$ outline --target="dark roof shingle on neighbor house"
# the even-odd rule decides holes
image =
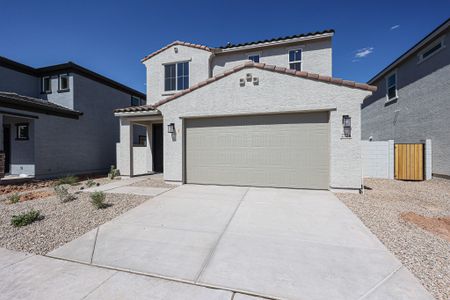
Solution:
[[[73,72],[98,82],[134,96],[144,99],[147,98],[145,94],[100,74],[85,68],[75,63],[70,61],[66,63],[48,66],[46,67],[34,68],[17,62],[12,60],[5,57],[0,56],[0,66],[2,66],[24,73],[38,77],[43,76],[58,74],[64,72]]]
[[[127,112],[137,112],[150,111],[154,110],[159,106],[171,101],[177,98],[225,77],[246,68],[256,68],[289,75],[307,79],[319,81],[351,88],[365,90],[373,92],[377,90],[377,87],[366,84],[328,76],[324,76],[314,73],[292,70],[287,68],[264,64],[265,63],[256,63],[249,61],[224,72],[206,80],[198,83],[185,90],[184,90],[164,99],[163,99],[152,105],[136,106],[128,107],[114,110],[116,113]]]
[[[78,119],[83,113],[79,111],[73,110],[42,99],[21,95],[14,93],[8,92],[4,92],[0,91],[0,107],[10,108],[20,110],[28,111],[45,114],[52,115],[69,118]]]

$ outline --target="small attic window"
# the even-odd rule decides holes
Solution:
[[[419,56],[419,63],[431,57],[437,53],[444,48],[444,40],[442,37],[442,39],[432,44],[423,51]]]

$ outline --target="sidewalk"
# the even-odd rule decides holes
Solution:
[[[146,276],[103,268],[36,255],[22,253],[0,248],[0,295],[0,299],[86,299],[146,299],[159,300],[166,299],[175,300],[179,299],[214,300],[253,300],[262,299],[228,291]]]

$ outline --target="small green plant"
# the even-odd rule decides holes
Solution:
[[[87,179],[86,185],[88,188],[92,187],[96,185],[96,182],[94,180],[90,179],[88,181]]]
[[[30,210],[30,211],[22,213],[18,215],[13,215],[11,221],[11,225],[15,226],[16,227],[20,227],[28,225],[36,221],[40,220],[44,218],[45,217],[41,215],[39,211],[34,210]]]
[[[18,203],[20,201],[20,197],[18,193],[14,193],[14,194],[8,197],[9,202],[13,204],[16,203]]]
[[[105,198],[106,198],[105,194],[101,191],[96,191],[98,192],[94,192],[90,195],[91,201],[91,203],[98,209],[102,209],[108,207],[108,206],[105,202]]]
[[[61,202],[63,203],[75,200],[75,196],[70,193],[69,192],[66,186],[62,185],[58,185],[54,187],[55,194],[56,194],[60,201]]]
[[[119,170],[114,167],[116,166],[112,165],[110,169],[110,173],[109,171],[108,176],[111,179],[115,179],[116,177],[120,175]]]
[[[59,179],[57,182],[57,185],[69,184],[70,185],[75,185],[77,184],[79,180],[78,177],[74,176],[68,176],[60,178]]]

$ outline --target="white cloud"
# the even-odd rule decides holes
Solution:
[[[392,26],[391,25],[390,30],[394,30],[400,27],[401,26],[397,24],[397,25]]]
[[[357,59],[365,58],[366,57],[373,52],[374,48],[375,47],[367,47],[360,49],[356,51],[355,50],[355,54],[354,58]]]

